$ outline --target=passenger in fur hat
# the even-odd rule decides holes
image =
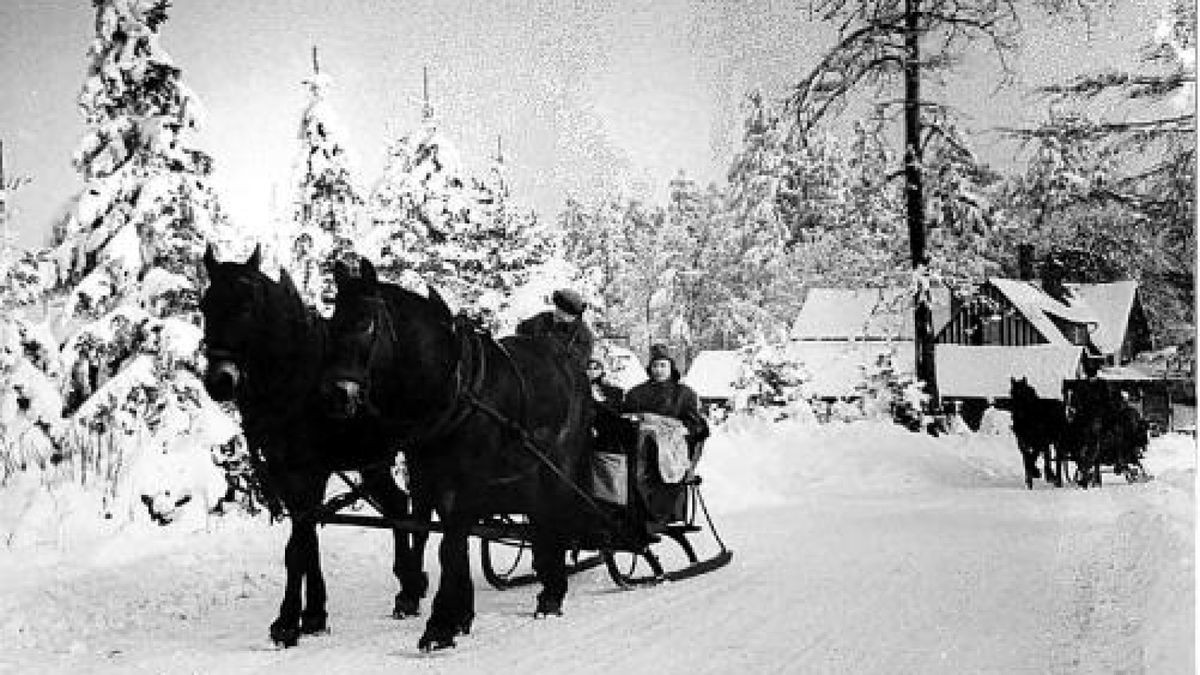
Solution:
[[[553,309],[544,311],[518,324],[515,334],[533,337],[549,337],[560,343],[565,349],[571,361],[578,365],[580,370],[584,370],[592,352],[595,340],[593,333],[582,317],[587,308],[587,304],[579,293],[571,289],[555,290],[551,297]]]
[[[634,387],[626,394],[623,411],[627,413],[653,413],[679,419],[687,429],[689,446],[693,448],[710,435],[708,423],[701,413],[697,394],[687,385],[681,382],[681,374],[666,345],[656,344],[650,348],[648,371],[649,380]]]

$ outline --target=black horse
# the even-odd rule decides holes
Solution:
[[[409,515],[409,496],[397,486],[390,471],[396,457],[395,445],[388,445],[376,418],[365,416],[343,421],[324,414],[318,388],[321,365],[327,350],[328,323],[305,305],[285,271],[277,283],[259,271],[260,252],[257,247],[246,263],[217,262],[210,246],[203,258],[210,282],[200,302],[208,364],[204,384],[215,401],[235,400],[263,491],[274,516],[279,517],[282,505],[292,523],[285,554],[287,581],[278,617],[270,626],[271,639],[286,646],[295,646],[299,636],[326,630],[326,590],[321,568],[316,526],[322,514],[327,483],[334,471],[355,470],[362,474],[360,493],[387,516],[401,518]],[[412,536],[395,529],[394,572],[402,587],[395,599],[394,617],[416,616],[429,581],[421,568],[426,535]],[[307,590],[302,612],[301,584]]]
[[[550,339],[514,336],[495,341],[452,313],[435,290],[427,297],[379,281],[371,263],[363,259],[357,277],[341,264],[335,267],[337,293],[332,321],[333,356],[327,374],[329,400],[349,418],[367,411],[383,417],[390,438],[403,444],[415,485],[434,506],[444,529],[439,551],[441,578],[419,648],[423,650],[453,647],[455,635],[468,633],[475,616],[468,552],[469,529],[484,516],[501,513],[525,513],[530,520],[534,571],[542,585],[534,615],[560,614],[567,587],[565,552],[595,527],[595,505],[582,489],[588,458],[590,402],[584,370],[573,365]]]
[[[1039,455],[1043,458],[1043,467],[1046,481],[1062,488],[1062,480],[1067,454],[1065,447],[1066,442],[1067,422],[1063,401],[1040,398],[1024,377],[1020,379],[1010,378],[1010,394],[1013,431],[1023,459],[1026,488],[1032,489],[1034,479],[1039,477],[1037,462]],[[1052,470],[1052,458],[1056,460],[1056,470]]]

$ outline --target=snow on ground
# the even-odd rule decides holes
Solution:
[[[0,489],[0,672],[225,673],[353,672],[722,673],[1194,672],[1194,583],[1195,441],[1190,435],[1155,438],[1144,462],[1156,480],[1131,486],[1110,476],[1101,490],[1023,488],[1018,454],[1010,436],[997,435],[929,437],[872,422],[815,426],[734,418],[710,439],[701,465],[706,497],[722,535],[736,555],[731,566],[701,577],[635,591],[617,591],[601,569],[575,575],[563,619],[532,620],[534,588],[494,591],[478,575],[476,630],[446,654],[421,655],[414,648],[423,623],[389,619],[395,583],[390,574],[390,536],[375,530],[328,527],[321,532],[332,631],[282,651],[265,637],[281,596],[283,546],[288,527],[242,517],[217,518],[208,532],[201,516],[162,528],[144,521],[95,520],[98,507],[81,487],[46,488],[47,479],[25,474]],[[433,549],[427,564],[436,577]]]

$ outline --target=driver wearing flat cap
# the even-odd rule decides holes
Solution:
[[[558,341],[563,345],[572,361],[578,364],[580,371],[584,370],[591,355],[595,340],[592,331],[582,317],[588,306],[579,293],[570,289],[555,290],[551,297],[553,309],[544,311],[518,324],[516,334],[534,337],[548,336]]]

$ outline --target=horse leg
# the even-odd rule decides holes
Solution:
[[[422,651],[438,650],[455,646],[455,636],[469,633],[474,618],[473,605],[473,591],[469,563],[469,524],[463,517],[447,518],[442,511],[444,529],[439,547],[439,561],[441,573],[438,589],[433,599],[431,613],[417,647]]]
[[[270,637],[276,643],[286,647],[296,646],[300,633],[325,629],[325,588],[320,569],[317,543],[316,524],[308,515],[321,503],[327,474],[288,473],[278,476],[277,484],[285,496],[288,512],[292,514],[291,529],[284,556],[286,575],[284,594],[277,617],[270,627]],[[307,596],[302,603],[301,589],[306,584]]]
[[[1054,471],[1052,466],[1051,445],[1048,443],[1045,443],[1040,450],[1043,462],[1043,471],[1046,482],[1058,485],[1060,481],[1059,474]]]
[[[1018,441],[1018,448],[1021,453],[1023,462],[1025,482],[1027,489],[1033,490],[1033,480],[1037,472],[1036,465],[1036,457],[1033,453],[1031,448],[1027,446],[1024,442]]]
[[[313,634],[322,633],[328,631],[326,606],[327,592],[320,563],[319,538],[316,531],[316,524],[310,521],[306,535],[311,538],[308,547],[309,553],[308,570],[305,576],[306,593],[305,598],[305,605],[301,618],[300,630],[304,634]]]
[[[311,553],[307,550],[315,536],[315,528],[312,524],[297,520],[291,520],[291,532],[285,550],[286,579],[283,599],[281,603],[278,616],[270,627],[270,637],[276,643],[285,647],[296,646],[300,633],[300,618],[302,602],[301,589],[305,573],[310,566],[306,563]]]
[[[429,581],[422,569],[423,547],[415,551],[408,533],[400,529],[393,529],[394,549],[393,573],[401,587],[394,600],[393,617],[399,619],[419,615],[420,600],[425,596]],[[410,515],[409,496],[397,486],[391,474],[390,467],[376,467],[363,471],[363,484],[368,493],[378,501],[386,517],[403,520]]]
[[[543,527],[539,527],[535,529],[532,545],[533,565],[537,577],[543,588],[537,598],[535,617],[552,615],[561,616],[563,600],[567,590],[567,576],[565,560],[566,548],[560,535]]]

